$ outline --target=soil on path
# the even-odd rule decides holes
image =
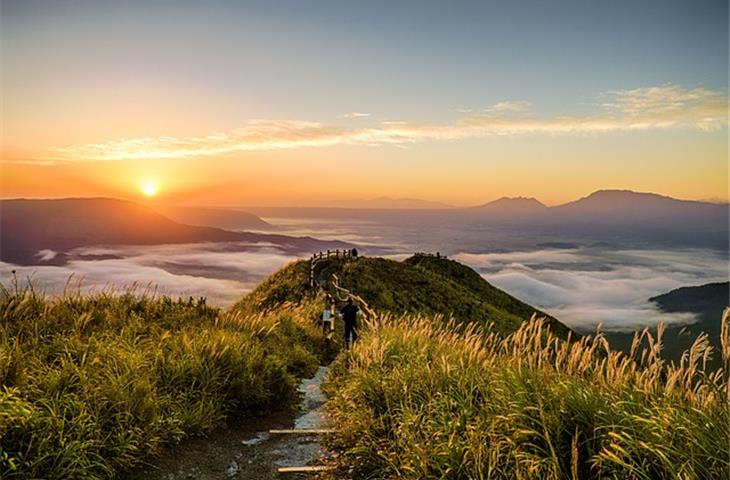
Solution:
[[[187,480],[191,479],[210,480],[263,480],[284,478],[277,473],[278,467],[307,465],[316,461],[326,454],[320,445],[318,436],[284,435],[269,435],[269,429],[283,429],[326,428],[326,417],[323,409],[325,398],[320,387],[327,368],[320,367],[314,377],[302,381],[299,388],[303,395],[300,411],[297,415],[276,414],[258,419],[247,420],[246,425],[218,430],[203,438],[191,439],[171,448],[161,457],[153,460],[150,464],[134,472],[126,478],[145,480]],[[295,474],[286,478],[298,478]]]

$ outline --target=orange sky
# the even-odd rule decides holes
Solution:
[[[477,204],[504,196],[534,196],[548,204],[556,204],[578,198],[600,188],[626,188],[641,191],[652,191],[688,199],[727,199],[727,145],[723,134],[711,133],[700,137],[660,134],[651,142],[631,134],[612,134],[606,137],[491,139],[468,141],[456,148],[447,141],[428,142],[403,149],[391,146],[306,147],[294,150],[254,152],[229,156],[171,160],[89,161],[52,165],[2,162],[2,191],[4,197],[114,196],[133,199],[142,197],[141,188],[144,182],[154,182],[158,188],[156,200],[167,203],[216,205],[254,205],[337,204],[338,200],[366,199],[382,196],[436,200],[457,205]]]
[[[727,26],[716,12],[675,9],[603,12],[621,31],[596,23],[591,33],[573,26],[595,20],[596,11],[575,7],[564,13],[575,18],[557,29],[510,11],[474,4],[464,12],[441,12],[443,6],[422,4],[432,17],[396,11],[384,18],[377,8],[366,12],[379,22],[349,24],[350,12],[330,4],[331,24],[306,10],[296,21],[268,3],[177,9],[157,3],[142,15],[128,4],[80,1],[65,9],[46,1],[40,9],[21,2],[6,6],[2,13],[2,158],[0,162],[1,197],[110,196],[145,200],[142,185],[155,186],[154,202],[207,205],[337,205],[345,201],[380,197],[417,198],[459,205],[479,204],[504,196],[531,196],[551,205],[573,200],[599,189],[615,188],[654,192],[686,199],[728,200]],[[520,56],[498,47],[509,39]],[[526,23],[521,31],[526,37],[513,39],[514,26]],[[436,29],[443,34],[437,39],[423,33]],[[286,30],[291,38],[285,41],[275,32]]]

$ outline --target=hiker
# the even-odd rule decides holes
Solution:
[[[346,305],[340,310],[344,323],[345,347],[349,349],[353,343],[357,340],[357,316],[359,312],[358,306],[354,304],[352,297],[349,296]]]
[[[358,255],[358,250],[356,248],[352,248],[350,254],[351,252],[351,258],[354,259],[352,260],[357,259]]]
[[[322,320],[323,334],[327,339],[331,338],[332,333],[334,330],[334,319],[336,311],[335,303],[331,300],[330,306],[325,308],[322,314]]]

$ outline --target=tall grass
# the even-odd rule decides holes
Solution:
[[[110,478],[186,436],[203,433],[229,420],[241,419],[270,409],[291,408],[297,403],[297,377],[314,374],[323,339],[306,306],[269,314],[246,314],[223,312],[206,304],[204,299],[175,300],[132,292],[117,294],[102,292],[85,296],[74,294],[49,299],[30,288],[0,291],[0,478],[95,479]]]
[[[607,478],[612,479],[717,479],[730,477],[730,430],[728,369],[730,358],[730,336],[727,310],[723,318],[722,349],[723,369],[710,372],[703,367],[712,352],[705,337],[700,337],[677,364],[666,364],[661,357],[661,328],[656,338],[645,332],[637,337],[630,355],[611,351],[602,335],[569,343],[554,337],[543,321],[535,318],[507,337],[420,318],[380,319],[350,352],[341,356],[331,370],[326,387],[329,395],[328,407],[338,433],[330,438],[330,446],[341,453],[340,462],[353,478],[549,479]]]

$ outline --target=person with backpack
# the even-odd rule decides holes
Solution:
[[[360,310],[358,306],[354,304],[352,297],[349,296],[346,304],[340,311],[344,324],[345,347],[349,349],[357,339],[357,317]]]

